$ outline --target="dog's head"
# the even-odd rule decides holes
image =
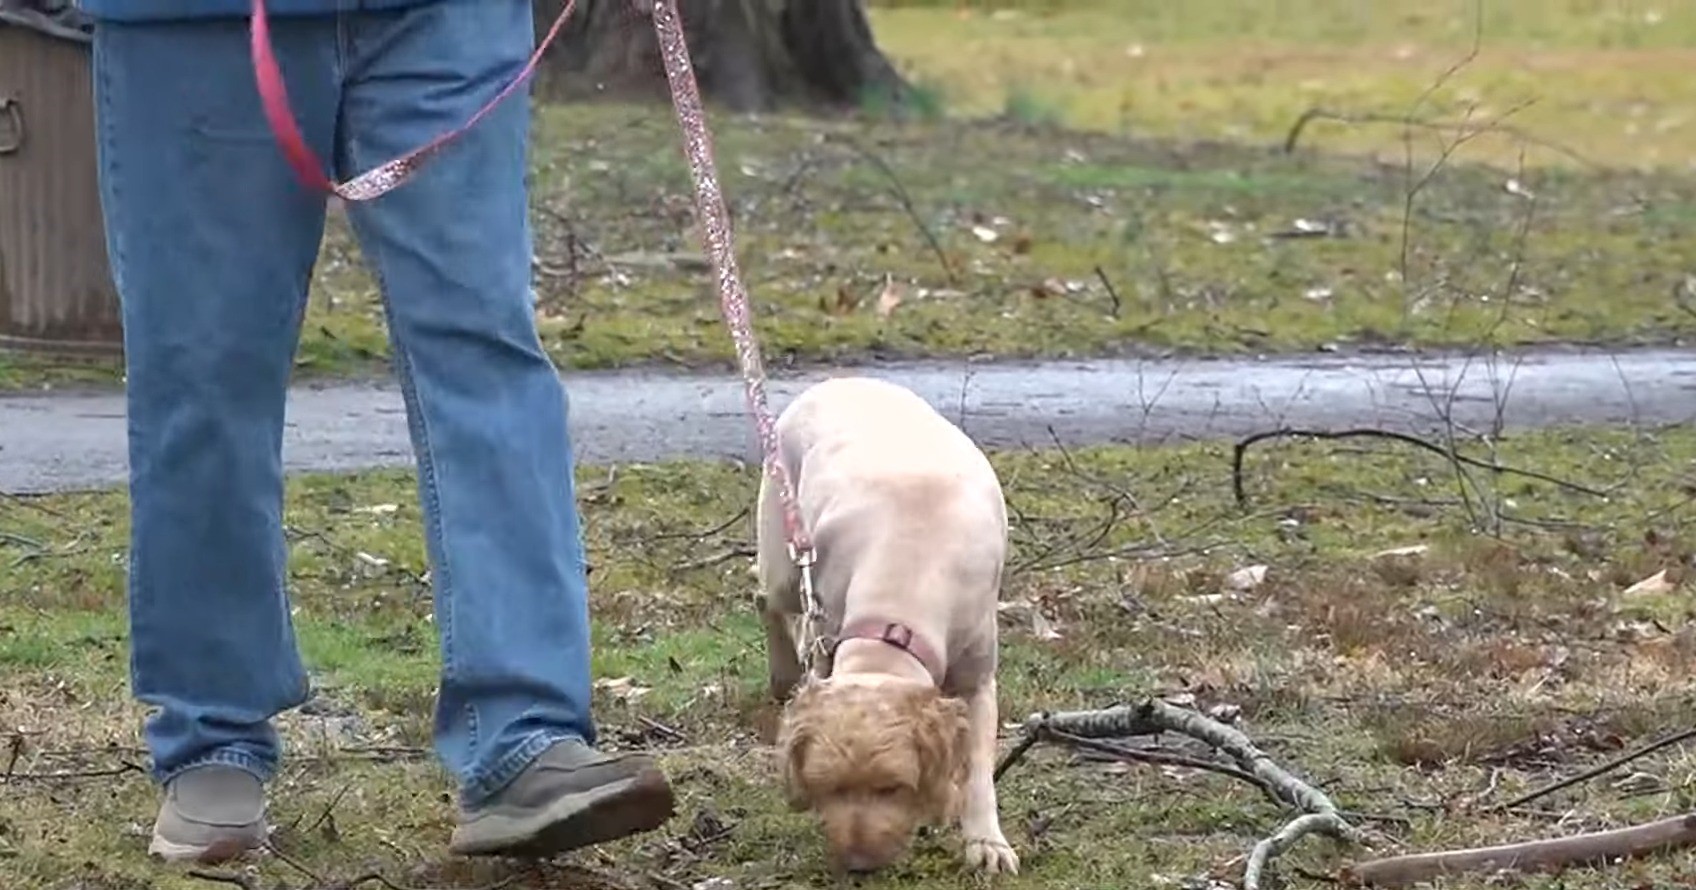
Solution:
[[[920,824],[947,824],[958,817],[970,738],[965,702],[941,696],[932,684],[894,678],[844,680],[835,678],[805,684],[787,705],[777,741],[786,794],[793,809],[814,811],[820,818],[832,858],[840,869],[858,872],[875,871],[903,855]]]

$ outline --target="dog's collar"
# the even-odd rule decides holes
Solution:
[[[834,639],[828,650],[833,663],[837,648],[844,642],[855,639],[879,641],[904,651],[921,664],[939,687],[943,681],[942,661],[935,649],[922,637],[905,624],[874,618],[864,618],[845,623]]]

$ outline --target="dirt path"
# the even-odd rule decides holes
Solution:
[[[902,382],[925,396],[988,448],[1052,445],[1049,429],[1068,445],[1238,436],[1278,425],[1318,427],[1372,426],[1417,432],[1441,427],[1444,412],[1469,429],[1488,429],[1499,415],[1508,429],[1574,423],[1666,423],[1696,420],[1696,352],[1672,350],[1602,351],[1557,350],[1489,360],[1463,357],[1353,356],[1282,357],[1264,360],[1130,360],[968,365],[962,362],[877,365],[864,372]],[[572,426],[582,463],[651,461],[681,457],[747,457],[755,452],[735,377],[626,373],[571,373]],[[126,471],[124,405],[118,394],[0,396],[0,491],[20,493],[122,485]],[[284,459],[292,472],[406,465],[412,461],[399,391],[391,386],[347,385],[297,389],[292,393]],[[773,379],[769,391],[776,410],[821,372]]]

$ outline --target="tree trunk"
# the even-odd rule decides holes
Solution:
[[[706,99],[738,112],[767,111],[781,106],[844,109],[870,102],[899,108],[911,94],[910,87],[876,45],[860,0],[680,0],[697,78]],[[593,98],[628,100],[659,99],[669,95],[650,17],[637,12],[631,0],[578,0],[577,8],[547,56],[535,93],[546,101],[580,101]],[[538,39],[545,35],[565,5],[565,0],[533,0]]]

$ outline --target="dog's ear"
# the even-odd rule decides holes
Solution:
[[[957,816],[964,784],[968,774],[968,756],[970,748],[970,726],[966,703],[961,699],[941,696],[930,690],[931,699],[923,703],[920,718],[914,721],[915,745],[918,755],[921,775],[920,792],[926,812],[935,821],[946,824],[954,821]]]
[[[786,801],[792,810],[806,810],[813,803],[804,778],[806,760],[817,734],[815,713],[818,706],[819,691],[814,684],[808,683],[798,689],[785,709],[781,719],[776,748]]]

